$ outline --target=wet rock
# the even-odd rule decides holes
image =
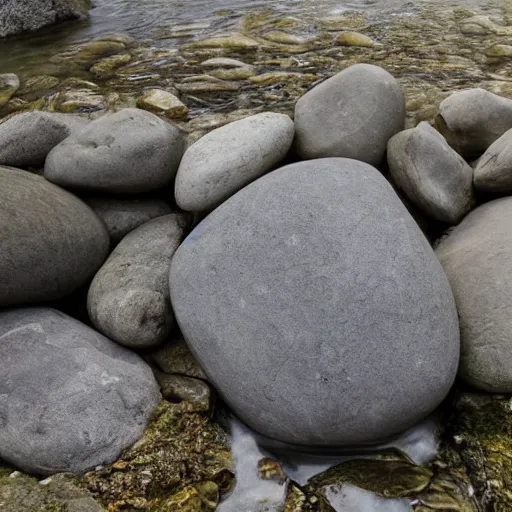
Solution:
[[[266,40],[281,44],[285,44],[298,45],[305,43],[306,41],[305,39],[299,36],[285,32],[279,31],[272,31],[264,33],[263,37]]]
[[[201,411],[209,411],[211,407],[211,391],[207,383],[201,380],[180,375],[171,375],[156,371],[155,376],[157,381],[160,386],[163,397],[173,402],[179,402],[183,401],[194,405],[194,410]]]
[[[132,61],[132,56],[129,54],[118,54],[100,60],[93,65],[89,70],[96,78],[103,79],[109,78],[115,74],[116,69]]]
[[[495,44],[485,50],[485,55],[492,57],[512,57],[512,45],[500,44]]]
[[[137,107],[171,118],[182,118],[188,116],[188,108],[179,98],[169,92],[159,89],[151,89],[144,92],[142,96],[137,99]]]
[[[363,34],[357,32],[347,31],[343,31],[336,37],[335,42],[340,45],[345,46],[371,47],[376,44],[371,38]]]
[[[441,103],[439,112],[436,118],[436,126],[449,144],[467,160],[476,159],[484,153],[488,147],[508,130],[512,128],[512,100],[498,96],[483,89],[476,88],[453,93]]]
[[[0,289],[0,306],[4,306],[57,299],[68,295],[88,281],[107,257],[109,246],[108,234],[103,224],[90,208],[71,194],[51,184],[39,176],[17,169],[0,167],[0,200],[2,212],[0,219],[0,231],[2,235],[2,251],[0,259],[0,274],[2,278]]]
[[[99,471],[88,473],[84,479],[84,485],[108,506],[109,510],[144,509],[152,511],[168,511],[187,510],[184,505],[192,502],[193,498],[205,495],[205,489],[216,489],[209,501],[209,509],[201,502],[202,507],[188,509],[194,511],[213,510],[216,504],[231,490],[235,478],[231,471],[231,456],[226,433],[214,422],[209,421],[207,413],[195,411],[192,404],[184,402],[175,405],[162,400],[141,440],[124,452],[119,460]]]
[[[193,48],[222,48],[234,50],[254,50],[258,48],[260,44],[255,40],[249,37],[239,34],[229,34],[227,35],[221,35],[201,40],[189,45]]]
[[[170,285],[172,305],[184,336],[210,380],[237,415],[257,432],[283,442],[312,446],[336,446],[378,441],[419,421],[439,404],[452,385],[458,365],[459,345],[457,315],[449,284],[430,246],[386,180],[371,166],[348,159],[323,159],[281,167],[242,189],[203,220],[182,243],[171,262]],[[411,359],[422,363],[411,365]]]
[[[64,187],[85,189],[111,193],[140,193],[155,190],[171,183],[176,173],[183,151],[183,137],[177,128],[146,111],[137,109],[124,109],[114,114],[104,116],[92,122],[80,133],[72,135],[52,150],[47,158],[45,166],[45,178]]]
[[[7,104],[10,99],[20,86],[20,82],[18,76],[12,73],[5,74],[0,74],[0,108]]]
[[[140,226],[123,238],[93,279],[89,290],[87,304],[90,319],[97,329],[113,340],[123,345],[134,348],[146,348],[154,346],[167,339],[174,325],[174,319],[169,296],[168,273],[171,258],[185,235],[188,227],[188,218],[182,214],[170,214],[152,220]]]
[[[377,165],[382,162],[388,140],[394,135],[403,129],[405,118],[405,105],[403,93],[395,79],[383,69],[376,66],[365,64],[357,64],[346,69],[312,89],[298,100],[295,109],[296,145],[299,155],[305,159],[329,157],[346,157]]]
[[[0,37],[26,32],[34,31],[45,26],[50,25],[63,20],[69,20],[84,17],[87,11],[92,5],[88,0],[56,0],[49,2],[42,0],[33,0],[29,2],[22,0],[4,0],[0,6]]]
[[[489,192],[504,193],[512,192],[512,130],[509,130],[493,143],[476,163],[474,174],[474,184],[476,189]]]
[[[0,433],[0,456],[8,462],[26,471],[46,475],[58,472],[81,472],[115,460],[123,449],[133,444],[142,434],[148,420],[159,399],[158,387],[150,369],[137,355],[122,348],[78,321],[53,309],[43,308],[27,308],[0,312],[0,383],[4,392],[0,405],[3,427]]]
[[[95,40],[81,45],[73,59],[74,62],[85,67],[89,67],[96,62],[101,59],[125,52],[126,50],[126,46],[123,42],[104,40]]]
[[[158,217],[171,213],[173,209],[164,201],[159,199],[129,198],[119,198],[107,196],[86,196],[81,199],[91,207],[106,226],[112,245],[116,245],[130,232],[139,226],[152,219]]]
[[[219,92],[232,92],[240,90],[240,84],[232,81],[225,81],[209,75],[202,75],[197,77],[192,77],[195,79],[184,82],[175,84],[176,89],[183,93],[188,94],[208,93]]]
[[[0,164],[16,167],[31,167],[38,168],[43,167],[46,157],[51,150],[70,135],[79,132],[87,126],[89,120],[80,116],[38,111],[33,111],[14,116],[4,123],[0,124]]]
[[[201,67],[206,68],[221,68],[230,69],[243,68],[249,65],[244,62],[236,59],[221,57],[213,58],[205,60],[201,63]]]
[[[246,66],[242,67],[236,67],[225,69],[215,69],[209,71],[210,75],[223,80],[243,80],[252,77],[256,74],[256,70],[254,66]]]
[[[54,89],[58,86],[60,82],[59,78],[53,76],[45,75],[38,76],[34,76],[23,80],[22,84],[20,88],[17,92],[18,96],[29,96],[33,97],[38,94],[40,95],[48,92]]]
[[[334,31],[352,29],[360,29],[366,26],[368,22],[362,14],[357,12],[348,12],[342,15],[335,15],[318,18],[318,21],[323,28],[329,31]]]
[[[460,320],[461,338],[461,359],[459,373],[464,380],[477,388],[492,392],[512,392],[512,355],[510,351],[512,326],[512,321],[507,309],[512,306],[512,280],[505,271],[512,262],[512,198],[504,198],[484,204],[473,211],[441,241],[436,250],[439,259],[447,275],[454,293]]]
[[[293,72],[277,71],[272,71],[260,75],[251,77],[250,79],[251,83],[252,83],[259,87],[266,87],[270,85],[295,81],[313,82],[314,80],[318,78],[317,75],[311,74],[305,74]]]
[[[466,35],[485,35],[493,33],[497,33],[506,27],[501,27],[492,21],[490,20],[488,16],[480,15],[475,16],[471,16],[460,21],[459,24],[461,32]]]
[[[179,374],[190,377],[206,380],[206,376],[188,347],[180,333],[174,335],[165,343],[150,354],[150,360],[160,368],[164,373],[171,374]]]
[[[0,503],[6,512],[100,512],[106,511],[80,483],[78,478],[69,474],[58,474],[46,479],[41,483],[36,479],[18,472],[10,475],[0,476]]]
[[[90,113],[105,109],[107,104],[105,97],[94,90],[88,89],[76,89],[69,91],[64,91],[59,93],[55,101],[55,108],[62,113]]]
[[[175,196],[178,206],[187,211],[210,211],[247,184],[269,171],[285,157],[292,143],[294,134],[294,124],[287,115],[272,113],[261,113],[227,125],[211,132],[189,147],[183,157],[176,177]]]
[[[416,128],[403,131],[392,137],[388,143],[387,150],[387,158],[392,178],[398,186],[414,204],[434,219],[447,224],[457,224],[471,209],[473,202],[473,170],[458,153],[453,150],[439,133],[426,122],[422,122]]]

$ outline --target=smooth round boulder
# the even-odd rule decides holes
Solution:
[[[64,187],[99,191],[109,193],[130,194],[147,192],[158,189],[170,184],[175,177],[184,149],[184,138],[177,128],[149,112],[131,108],[122,110],[114,114],[103,116],[92,122],[81,132],[70,136],[52,150],[47,156],[44,172],[45,179]]]
[[[489,392],[512,393],[512,276],[509,270],[512,266],[512,198],[508,197],[486,203],[473,211],[441,241],[435,251],[449,279],[455,298],[460,319],[461,339],[461,351],[460,376],[471,385]]]
[[[294,122],[286,115],[275,113],[261,113],[228,124],[209,133],[190,146],[185,153],[179,167],[175,184],[175,201],[183,210],[197,212],[210,211],[247,184],[269,171],[285,157],[292,144],[294,133]]]
[[[491,144],[512,127],[512,100],[502,97],[480,88],[475,88],[453,93],[441,103],[435,121],[436,126],[452,147],[467,160],[474,160],[483,154]]]
[[[148,365],[135,354],[119,346],[80,322],[56,310],[48,308],[24,308],[0,312],[0,415],[2,427],[0,431],[0,458],[25,471],[42,475],[60,472],[80,473],[115,460],[123,450],[134,443],[141,435],[160,398],[158,386]]]
[[[403,129],[405,121],[405,102],[403,93],[399,85],[392,75],[380,67],[367,64],[356,64],[344,70],[313,88],[298,100],[295,109],[296,148],[300,158],[309,159],[329,157],[346,157],[377,165],[382,162],[389,139]]]
[[[105,196],[86,196],[81,199],[89,205],[106,225],[112,244],[115,245],[119,243],[125,235],[132,231],[139,226],[152,219],[171,213],[172,209],[170,205],[161,199],[145,198],[133,198]]]
[[[241,420],[260,433],[275,440],[305,446],[347,446],[378,442],[411,426],[430,413],[443,400],[453,383],[459,359],[459,336],[457,315],[451,289],[433,250],[388,182],[374,167],[349,159],[333,158],[296,163],[271,172],[235,194],[203,220],[183,242],[171,260],[170,285],[172,303],[181,331],[207,376]]]
[[[148,348],[154,346],[167,339],[174,325],[174,318],[169,297],[168,273],[172,256],[184,237],[190,221],[186,214],[169,214],[152,220],[143,224],[129,234],[121,241],[95,276],[89,289],[87,301],[89,316],[96,328],[111,339],[123,345],[133,348]]]
[[[464,159],[449,146],[443,136],[426,122],[422,122],[416,128],[403,131],[392,137],[388,143],[387,150],[387,159],[391,176],[399,188],[403,191],[410,201],[435,220],[452,225],[458,223],[470,210],[474,201],[473,194],[473,169]]]
[[[77,115],[45,112],[39,111],[33,111],[16,115],[0,125],[0,164],[18,167],[29,167],[42,168],[49,152],[70,135],[83,129],[89,123],[88,119]]]
[[[40,176],[18,169],[0,167],[0,231],[2,239],[2,250],[0,254],[0,307],[40,301],[54,300],[70,294],[91,279],[108,255],[110,242],[106,228],[93,211],[84,203],[68,192],[50,183]]]

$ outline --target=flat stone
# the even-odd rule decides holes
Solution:
[[[492,57],[512,57],[512,45],[500,44],[496,44],[484,50],[485,55]]]
[[[93,65],[89,70],[96,78],[105,79],[110,77],[115,74],[116,69],[131,62],[132,58],[130,54],[125,53],[111,56],[100,60]]]
[[[174,325],[174,317],[170,302],[168,280],[168,271],[172,256],[186,234],[189,222],[188,216],[181,214],[169,214],[151,220],[135,229],[123,238],[94,277],[88,292],[87,306],[90,319],[97,329],[111,339],[123,345],[133,348],[148,348],[159,344],[168,338]]]
[[[263,38],[270,41],[281,44],[285,44],[298,45],[305,43],[306,41],[304,38],[296,35],[285,32],[279,31],[270,31],[262,35]]]
[[[0,458],[27,472],[46,475],[58,472],[82,472],[114,461],[124,449],[132,445],[142,434],[150,416],[160,399],[158,388],[150,368],[135,354],[120,347],[82,323],[56,310],[47,308],[26,308],[0,312],[0,384],[2,391],[0,406],[2,425],[0,432]]]
[[[187,237],[173,256],[170,274],[171,301],[182,333],[210,380],[236,415],[260,434],[282,442],[308,446],[348,446],[376,442],[412,426],[435,409],[448,393],[456,374],[460,349],[457,314],[450,286],[431,247],[385,178],[373,167],[355,160],[334,158],[302,162],[277,169],[243,188],[210,214]]]
[[[405,121],[405,103],[404,96],[396,80],[385,70],[377,66],[366,64],[356,64],[344,70],[313,88],[298,100],[295,109],[296,147],[300,158],[307,159],[330,157],[346,157],[376,165],[382,162],[389,139],[403,129]]]
[[[226,35],[218,36],[200,40],[189,46],[196,48],[223,48],[241,50],[256,50],[261,45],[255,40],[246,36],[238,34],[230,34]]]
[[[294,124],[287,115],[272,113],[261,113],[229,124],[212,131],[200,139],[187,149],[180,164],[175,183],[175,196],[178,206],[186,211],[210,211],[247,184],[269,171],[285,157],[292,144],[294,133]]]
[[[391,175],[394,181],[405,194],[411,202],[432,218],[441,222],[453,225],[458,223],[469,211],[473,204],[473,170],[465,160],[449,146],[443,136],[426,122],[421,122],[416,128],[403,131],[392,137],[388,143],[387,150],[387,159]]]
[[[130,194],[147,192],[158,189],[170,184],[173,180],[183,153],[184,141],[180,132],[177,128],[145,110],[126,108],[114,114],[104,116],[92,122],[82,131],[69,137],[51,151],[46,160],[44,175],[48,180],[65,187],[113,193]]]
[[[0,164],[16,167],[32,167],[37,168],[42,167],[49,152],[56,146],[73,133],[77,133],[86,127],[89,123],[88,119],[75,115],[35,111],[31,111],[14,116],[4,123],[0,124]]]
[[[11,98],[20,86],[20,82],[18,76],[12,73],[8,73],[6,74],[0,74],[0,108],[7,104]]]
[[[242,68],[248,66],[245,62],[235,59],[223,57],[218,57],[209,59],[201,62],[201,67],[208,68],[224,68],[229,69]]]
[[[104,225],[88,206],[71,194],[50,183],[41,177],[25,171],[0,166],[0,231],[2,235],[2,250],[0,258],[0,273],[2,280],[0,287],[0,307],[57,299],[70,294],[91,279],[108,255],[109,239]]]
[[[345,46],[371,47],[373,47],[376,43],[369,37],[363,34],[357,32],[349,31],[343,31],[336,37],[335,42],[340,45]]]
[[[139,107],[170,118],[182,118],[187,116],[189,111],[186,105],[177,97],[169,92],[159,89],[151,89],[145,91],[142,96],[137,99],[137,106]]]
[[[486,203],[473,211],[441,241],[436,250],[437,255],[449,279],[455,298],[460,321],[461,337],[461,359],[459,373],[464,380],[473,386],[486,391],[500,393],[512,393],[512,318],[509,312],[512,305],[512,276],[507,270],[512,264],[512,198],[508,197]]]

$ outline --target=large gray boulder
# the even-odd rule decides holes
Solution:
[[[27,472],[45,475],[60,472],[82,472],[115,460],[122,450],[134,443],[142,433],[150,416],[160,397],[151,369],[135,354],[117,345],[80,322],[56,310],[47,308],[27,308],[0,312],[0,415],[2,427],[0,431],[0,458]]]
[[[160,199],[146,198],[125,198],[106,196],[86,196],[81,199],[89,205],[106,225],[112,244],[115,245],[121,241],[124,236],[139,226],[152,219],[158,217],[171,213],[172,209],[169,204]]]
[[[175,189],[176,202],[183,210],[200,212],[212,210],[244,186],[270,170],[285,157],[292,143],[294,135],[294,123],[287,115],[272,113],[260,113],[224,126],[213,131],[203,137],[187,149],[180,164],[176,178]]]
[[[461,353],[460,374],[463,379],[476,387],[491,392],[508,393],[512,392],[512,295],[512,275],[509,270],[512,266],[512,198],[507,197],[484,204],[473,211],[441,241],[436,250],[437,255],[449,279],[455,298],[460,319],[461,339]]]
[[[311,446],[341,446],[378,441],[409,427],[427,415],[444,399],[456,375],[459,355],[459,335],[456,309],[449,284],[431,247],[385,178],[373,167],[353,160],[333,158],[298,163],[276,170],[242,189],[205,218],[184,241],[172,259],[170,278],[171,299],[182,333],[211,381],[237,415],[257,432],[279,441]]]
[[[176,174],[184,149],[184,138],[177,128],[149,112],[137,109],[124,109],[116,113],[104,116],[90,123],[84,130],[67,138],[50,152],[46,160],[44,175],[48,180],[64,187],[83,189],[112,193],[140,193],[155,190],[171,184]]]
[[[397,186],[404,192],[408,199],[433,219],[452,225],[458,223],[471,209],[473,202],[473,170],[465,160],[449,146],[443,136],[426,122],[422,122],[416,128],[403,131],[392,137],[387,145],[387,157],[390,173]]]
[[[490,145],[508,130],[512,128],[512,100],[504,98],[485,90],[479,88],[475,88],[453,93],[441,103],[435,122],[438,129],[450,145],[467,160],[476,159],[485,152]]]
[[[25,32],[33,31],[60,21],[71,19],[77,19],[83,17],[92,4],[89,0],[3,0],[0,3],[0,37],[4,37],[10,35]]]
[[[474,184],[476,189],[489,192],[504,193],[508,193],[512,192],[512,129],[510,129],[492,144],[477,162],[474,172]]]
[[[385,70],[377,66],[366,64],[356,64],[344,70],[315,87],[298,100],[295,111],[296,147],[300,156],[304,159],[331,157],[348,157],[375,165],[382,163],[388,140],[394,135],[403,129],[405,121],[405,103],[404,96],[396,80]]]
[[[172,256],[186,234],[189,219],[183,214],[170,214],[152,220],[140,226],[125,237],[114,250],[108,259],[95,276],[89,290],[87,303],[90,319],[99,331],[120,344],[134,348],[145,348],[154,346],[167,339],[174,325],[174,319],[169,296],[168,273]]]
[[[0,125],[0,164],[18,167],[28,167],[43,168],[46,157],[51,150],[70,135],[83,129],[89,123],[88,119],[76,115],[36,111],[32,111],[15,116]]]
[[[109,238],[103,223],[87,205],[71,194],[48,182],[44,178],[28,172],[12,168],[0,167],[0,230],[2,242],[0,256],[0,307],[31,302],[52,300],[66,296],[84,284],[91,278],[108,256]]]

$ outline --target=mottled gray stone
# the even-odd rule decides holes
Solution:
[[[153,114],[143,110],[130,108],[122,110],[114,114],[104,116],[92,122],[82,131],[69,137],[51,151],[46,160],[44,175],[48,180],[65,187],[84,189],[113,193],[140,193],[155,190],[170,184],[174,178],[184,150],[184,140],[180,131],[175,127]]]
[[[131,198],[124,198],[104,196],[87,196],[82,198],[96,213],[106,225],[112,244],[116,245],[127,234],[139,226],[152,219],[158,217],[171,213],[172,209],[169,204],[164,201],[159,199]]]
[[[441,241],[436,250],[437,255],[449,279],[455,298],[460,319],[461,339],[461,353],[460,374],[463,379],[478,388],[492,392],[512,393],[512,316],[510,312],[512,308],[512,275],[509,271],[512,266],[512,198],[507,197],[484,204],[473,211]]]
[[[0,229],[2,250],[0,254],[0,306],[5,306],[60,298],[69,294],[84,284],[91,278],[107,257],[109,249],[108,234],[102,222],[87,205],[71,194],[48,182],[44,178],[22,170],[0,167]]]
[[[99,331],[120,344],[134,348],[144,348],[154,346],[168,338],[174,325],[174,317],[170,303],[168,279],[168,274],[171,258],[185,235],[189,220],[185,214],[170,214],[152,220],[140,226],[125,237],[114,250],[108,259],[95,276],[89,289],[87,305],[90,319]]]
[[[0,3],[0,38],[17,33],[34,31],[45,26],[53,24],[59,21],[83,17],[92,4],[89,0],[3,0]]]
[[[508,193],[512,192],[512,129],[509,130],[491,145],[478,161],[474,171],[474,184],[476,189],[489,192],[504,193]]]
[[[200,139],[187,149],[180,164],[175,183],[175,195],[178,206],[187,211],[210,211],[247,184],[269,171],[285,157],[292,143],[294,135],[294,124],[288,116],[275,113],[261,113],[228,124],[211,132]]]
[[[467,160],[477,159],[490,145],[508,130],[512,128],[512,100],[504,98],[485,90],[479,88],[475,88],[453,93],[441,103],[435,123],[437,127],[449,144]]]
[[[49,152],[70,135],[83,129],[89,123],[88,119],[76,115],[44,112],[40,111],[33,111],[17,115],[0,125],[0,164],[18,167],[42,167]]]
[[[194,405],[194,410],[208,411],[211,406],[211,390],[207,383],[201,380],[177,374],[170,374],[159,372],[155,372],[156,379],[161,389],[162,396],[166,399],[173,402],[179,402],[184,401]]]
[[[142,433],[149,418],[160,397],[157,384],[149,367],[135,354],[117,345],[85,325],[57,310],[46,308],[27,308],[0,312],[0,416],[2,424],[0,431],[0,457],[24,471],[45,475],[60,472],[80,472],[114,461],[122,450],[134,443]]]
[[[382,163],[388,140],[394,135],[403,129],[405,121],[405,103],[403,94],[396,80],[385,70],[377,66],[366,64],[356,64],[344,70],[315,87],[298,100],[295,111],[296,147],[300,156],[305,159],[329,157],[348,157],[375,165]]]
[[[429,244],[387,181],[376,169],[355,160],[333,158],[297,163],[274,171],[241,190],[204,219],[183,242],[173,257],[170,275],[171,300],[181,331],[208,377],[240,419],[262,434],[283,442],[312,446],[340,446],[379,441],[408,427],[422,419],[444,399],[458,370],[459,336],[456,308],[448,282]]]
[[[397,185],[413,203],[433,219],[449,224],[457,224],[471,209],[473,202],[473,170],[465,160],[449,146],[443,136],[427,123],[422,121],[416,128],[403,131],[392,137],[388,143],[387,150],[387,158],[391,175]]]

